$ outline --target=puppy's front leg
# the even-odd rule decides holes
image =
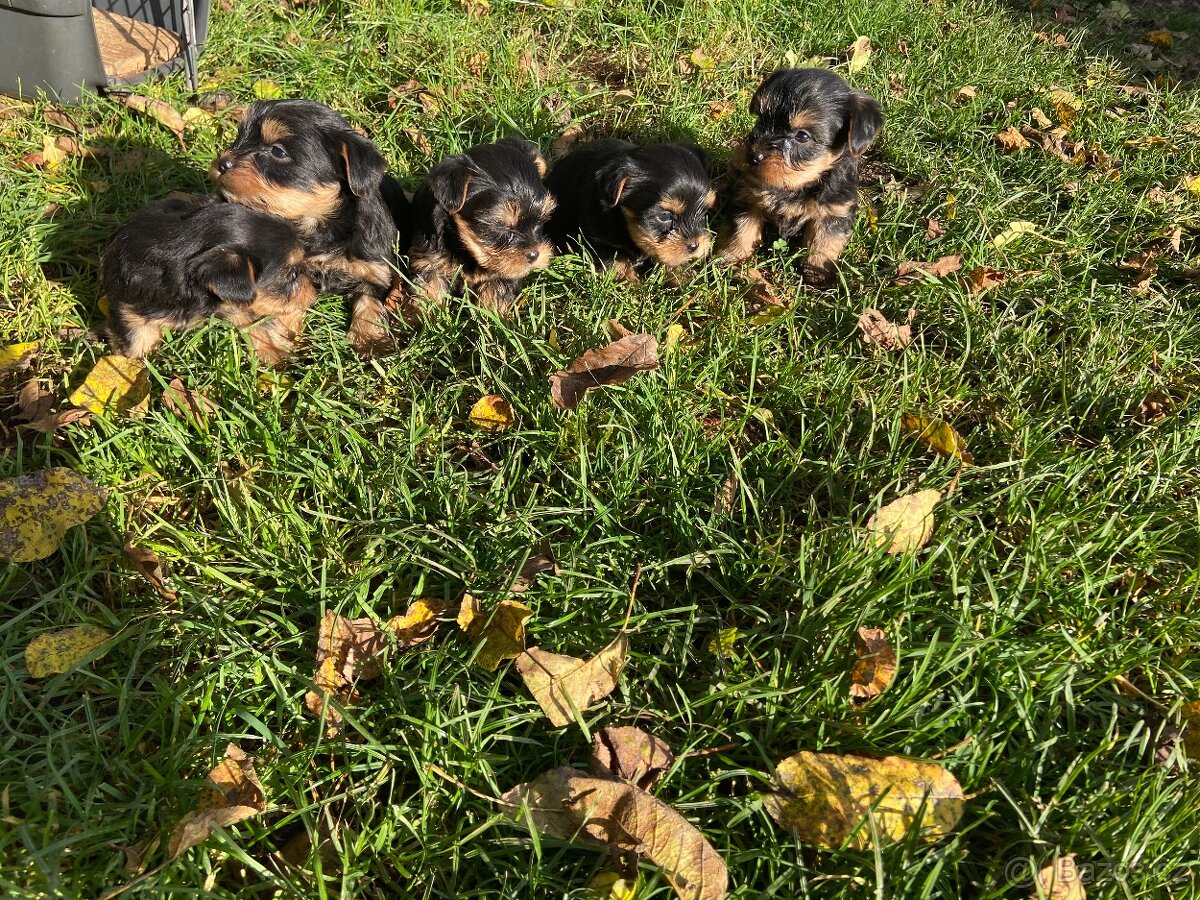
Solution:
[[[803,277],[806,283],[819,287],[827,285],[836,276],[836,262],[850,239],[853,229],[853,210],[841,205],[834,211],[835,215],[816,218],[805,224],[804,242],[808,249],[808,256],[803,266]]]
[[[501,316],[509,313],[519,293],[520,281],[511,279],[497,278],[487,278],[474,281],[470,286],[479,306],[497,311]]]
[[[395,349],[395,342],[391,326],[391,315],[382,300],[369,291],[364,291],[352,297],[351,319],[347,335],[351,345],[360,356],[368,358],[385,354]]]
[[[285,364],[292,354],[297,339],[302,331],[306,308],[278,310],[270,319],[254,324],[247,332],[253,348],[260,359],[271,367],[278,368]]]
[[[446,254],[436,252],[420,255],[415,254],[411,256],[410,270],[413,284],[433,302],[438,303],[451,291],[457,268]]]
[[[760,211],[755,207],[735,205],[730,223],[723,226],[718,242],[717,254],[722,260],[732,263],[740,262],[750,257],[761,242],[765,221]]]
[[[163,328],[161,324],[150,322],[139,314],[122,307],[113,311],[108,328],[111,341],[118,353],[133,358],[144,358],[158,346],[162,339]]]

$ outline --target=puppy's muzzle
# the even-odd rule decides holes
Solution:
[[[235,155],[229,151],[224,151],[214,162],[210,168],[209,173],[210,180],[217,180],[233,168],[237,160]]]

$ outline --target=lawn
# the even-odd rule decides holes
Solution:
[[[273,92],[329,102],[377,140],[410,191],[438,157],[514,132],[550,147],[563,131],[699,141],[721,173],[757,82],[773,68],[817,58],[847,75],[847,47],[862,34],[875,50],[850,80],[881,100],[888,124],[869,156],[859,221],[835,288],[806,290],[785,250],[766,248],[759,261],[787,308],[774,316],[749,303],[743,275],[707,265],[685,280],[619,284],[578,257],[562,257],[531,281],[510,320],[461,302],[431,312],[394,355],[364,363],[347,347],[340,301],[321,301],[301,355],[283,374],[258,373],[245,338],[220,325],[174,336],[152,360],[152,401],[144,418],[97,416],[45,435],[16,428],[13,381],[0,385],[0,478],[67,465],[110,489],[104,509],[43,562],[0,565],[0,895],[92,899],[153,869],[125,897],[580,898],[607,856],[517,828],[493,798],[557,765],[586,766],[594,730],[633,723],[666,739],[680,758],[653,791],[701,830],[728,865],[734,898],[1028,898],[1036,868],[1074,852],[1091,898],[1199,897],[1200,783],[1178,737],[1183,706],[1200,697],[1200,402],[1200,337],[1195,262],[1200,211],[1183,175],[1200,172],[1200,101],[1194,85],[1200,18],[1177,4],[1080,3],[1075,7],[936,0],[634,2],[497,0],[474,18],[457,2],[237,0],[216,11],[200,77],[239,103]],[[31,376],[64,398],[106,349],[80,332],[99,321],[98,257],[106,234],[143,203],[172,191],[205,191],[205,169],[234,133],[228,115],[195,124],[183,138],[107,99],[70,110],[111,152],[44,170],[20,162],[56,133],[43,104],[10,108],[0,119],[0,342],[41,341]],[[779,828],[763,808],[777,762],[799,750],[912,757],[947,767],[969,797],[952,835],[867,849],[817,849]],[[615,693],[566,728],[553,729],[509,663],[486,673],[452,618],[465,589],[489,608],[508,596],[513,572],[548,545],[559,566],[526,591],[528,644],[587,657],[614,638],[641,571],[629,621],[630,661]],[[430,642],[390,654],[333,740],[304,708],[323,614],[388,619],[419,596],[446,600],[452,611]],[[551,405],[547,376],[608,339],[610,318],[663,340],[671,324],[687,330],[658,370],[592,394],[572,413]],[[232,741],[253,757],[269,808],[166,864],[168,836]],[[930,487],[946,493],[925,549],[893,557],[864,541],[864,526],[883,502]],[[32,679],[23,652],[36,635],[85,623],[114,633],[105,650],[68,674]],[[895,682],[865,706],[848,698],[856,630],[881,627],[900,653]],[[1073,162],[1037,148],[1005,153],[994,135],[1033,122],[1035,106],[1082,148]],[[944,418],[966,438],[974,466],[936,455],[899,426],[905,412]],[[858,315],[871,306],[898,322],[915,308],[914,342],[906,351],[872,352],[858,339]],[[217,405],[205,428],[170,413],[159,394],[176,377]],[[124,558],[125,539],[159,553],[177,599],[164,599]],[[511,401],[515,427],[488,434],[468,414],[484,393]],[[899,263],[962,254],[961,272],[897,284]],[[194,100],[179,74],[140,89],[183,109]],[[674,896],[652,866],[643,867],[639,898]],[[963,274],[986,265],[1008,278],[981,292]],[[999,248],[991,240],[1016,220],[1037,230]],[[713,506],[725,483],[736,485],[728,511]],[[129,845],[146,857],[126,870]]]

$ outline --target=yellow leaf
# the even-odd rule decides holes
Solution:
[[[627,659],[629,641],[623,629],[611,643],[587,660],[546,652],[534,646],[516,658],[516,667],[528,688],[554,727],[562,727],[575,720],[576,716],[607,696],[614,690]]]
[[[977,87],[968,85],[957,88],[951,93],[950,97],[953,102],[960,103],[965,103],[976,98],[978,92]]]
[[[114,99],[123,104],[130,109],[152,118],[173,132],[182,143],[184,124],[183,117],[169,104],[160,100],[136,94],[113,94]]]
[[[858,850],[872,849],[876,831],[884,843],[902,840],[915,829],[922,841],[935,841],[953,832],[964,813],[965,799],[960,785],[951,773],[938,765],[893,757],[873,758],[802,751],[780,762],[776,771],[779,792],[764,795],[764,805],[771,816],[784,828],[795,833],[803,842],[834,850],[847,843]]]
[[[1086,891],[1084,886],[1083,877],[1075,863],[1075,854],[1069,854],[1056,858],[1037,873],[1035,891],[1030,896],[1032,900],[1086,900]]]
[[[484,627],[481,604],[478,600],[468,593],[464,593],[456,621],[461,630],[466,633],[472,638],[478,637]]]
[[[714,655],[728,659],[736,659],[735,649],[740,633],[737,627],[732,626],[720,630],[708,641],[707,650]]]
[[[460,3],[470,18],[474,18],[486,15],[490,12],[490,0],[460,0]]]
[[[56,171],[60,164],[68,158],[68,154],[62,149],[58,145],[54,136],[50,135],[43,135],[42,140],[43,147],[42,152],[43,165],[46,170],[52,172]]]
[[[638,879],[627,880],[617,873],[610,871],[601,871],[588,882],[588,889],[592,896],[600,900],[634,900],[637,893]]]
[[[1149,135],[1124,141],[1123,146],[1130,149],[1147,150],[1153,150],[1166,148],[1170,146],[1169,143],[1165,137],[1156,135]]]
[[[208,794],[200,800],[196,811],[186,814],[173,828],[167,851],[172,860],[208,838],[213,826],[227,827],[265,811],[266,799],[262,786],[254,770],[252,760],[235,744],[229,743],[226,749],[224,760],[207,775]]]
[[[514,424],[515,419],[511,404],[505,399],[497,395],[486,395],[476,402],[472,408],[469,415],[471,422],[482,430],[496,432],[508,429]]]
[[[1145,35],[1145,40],[1147,44],[1160,47],[1166,49],[1172,49],[1174,40],[1172,34],[1169,30],[1163,29],[1156,29],[1149,32]]]
[[[678,348],[680,343],[688,333],[685,327],[678,323],[674,323],[668,327],[663,346],[665,353],[672,353]]]
[[[758,327],[770,324],[787,314],[789,310],[787,306],[768,306],[761,312],[751,317],[748,321],[750,325]]]
[[[101,358],[81,385],[69,396],[69,404],[84,408],[95,414],[101,414],[110,411],[125,415],[148,397],[150,388],[148,371],[143,360],[114,355]]]
[[[96,648],[110,639],[112,635],[103,628],[88,625],[69,628],[37,637],[25,649],[25,663],[31,677],[38,679],[44,678],[52,674],[65,673],[73,668]]]
[[[990,241],[992,247],[1001,248],[1007,246],[1015,242],[1025,235],[1038,235],[1036,223],[1025,221],[1013,221]]]
[[[700,71],[705,71],[713,69],[716,63],[714,59],[707,55],[702,49],[698,48],[690,53],[688,60],[694,68]]]
[[[495,671],[504,660],[516,658],[524,651],[524,623],[534,613],[530,607],[517,601],[505,600],[499,603],[494,613],[481,631],[481,643],[475,658],[476,664],[488,671]]]
[[[189,127],[202,127],[212,122],[213,118],[212,114],[201,108],[196,106],[188,106],[182,114],[182,119],[185,125]]]
[[[885,632],[880,629],[858,628],[856,640],[857,660],[851,673],[850,697],[856,701],[865,702],[878,696],[889,686],[895,675],[897,659],[895,651],[887,639]]]
[[[918,550],[926,544],[931,536],[934,526],[933,510],[943,497],[940,491],[928,489],[900,498],[882,507],[866,524],[874,544],[892,554],[900,554]]]
[[[412,602],[404,615],[391,618],[384,626],[384,630],[392,633],[402,647],[409,647],[428,639],[437,628],[438,618],[446,609],[446,603],[432,598],[422,598]]]
[[[15,562],[30,562],[50,556],[58,547],[67,529],[88,521],[104,504],[105,492],[90,480],[70,469],[60,467],[0,480],[0,558]]]
[[[22,368],[40,349],[40,344],[36,342],[26,342],[2,346],[0,346],[0,371]]]
[[[956,217],[956,195],[952,193],[947,193],[946,197],[946,201],[944,209],[944,214],[947,221],[953,221]]]
[[[1185,704],[1182,708],[1181,715],[1183,727],[1183,743],[1186,754],[1190,760],[1200,761],[1200,700]]]
[[[280,86],[273,81],[268,79],[261,79],[254,82],[252,89],[255,97],[259,100],[266,100],[281,99],[284,94]]]
[[[867,66],[870,60],[873,50],[869,37],[863,36],[858,36],[849,49],[850,55],[848,67],[849,74],[855,74]]]
[[[1182,186],[1193,196],[1200,197],[1200,175],[1185,174],[1181,180]]]
[[[1028,149],[1033,145],[1025,138],[1017,128],[1010,126],[995,134],[994,142],[1005,152],[1010,153],[1019,152]]]
[[[943,420],[918,415],[906,414],[901,417],[901,430],[913,434],[929,448],[940,454],[952,457],[968,465],[973,464],[973,457],[967,450],[966,443],[962,436]]]

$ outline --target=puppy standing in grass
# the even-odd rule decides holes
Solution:
[[[546,165],[538,148],[528,141],[506,138],[445,159],[429,174],[412,199],[414,235],[410,251],[410,275],[416,287],[436,302],[465,284],[480,304],[505,312],[517,298],[522,281],[535,269],[546,267],[554,251],[543,232],[556,203],[542,181]]]
[[[398,252],[407,229],[408,203],[398,184],[386,172],[386,162],[377,147],[328,106],[307,100],[281,100],[254,103],[249,107],[233,146],[218,156],[209,173],[227,200],[289,220],[299,231],[314,272],[319,275],[323,291],[345,295],[351,306],[350,342],[361,355],[370,356],[392,349],[391,316],[385,302],[397,280]]]
[[[557,162],[546,181],[558,204],[549,229],[559,251],[585,243],[623,278],[635,279],[654,262],[671,269],[704,257],[712,247],[706,218],[717,200],[705,167],[701,149],[685,144],[660,144],[641,148],[623,140],[599,140],[582,145]]]
[[[214,316],[249,329],[249,337],[260,359],[272,365],[282,365],[290,353],[307,310],[316,299],[316,291],[307,274],[302,246],[294,227],[280,218],[211,199],[157,201],[142,209],[121,226],[111,238],[103,261],[103,283],[109,303],[109,336],[115,350],[123,355],[142,358],[160,343],[163,329],[193,327]]]
[[[841,77],[824,69],[786,69],[771,74],[753,95],[749,110],[758,117],[755,127],[734,152],[732,166],[737,174],[730,226],[722,235],[718,252],[727,260],[736,262],[750,257],[770,229],[788,241],[799,239],[809,252],[803,269],[806,282],[823,286],[836,274],[836,262],[851,236],[856,213],[860,158],[884,125],[879,104],[868,94],[851,88]]]

